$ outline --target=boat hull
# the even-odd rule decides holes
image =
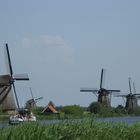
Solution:
[[[25,117],[21,117],[23,118],[16,116],[10,116],[9,120],[9,124],[12,125],[21,124],[19,123],[28,122],[36,122],[36,117],[35,116],[29,117],[31,118]]]

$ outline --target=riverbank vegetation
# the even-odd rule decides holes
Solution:
[[[41,108],[41,107],[34,110],[34,113],[39,117],[37,118],[52,119],[68,119],[79,118],[96,117],[111,117],[134,116],[140,116],[140,107],[137,107],[133,109],[126,110],[122,105],[118,105],[117,107],[112,107],[108,108],[104,106],[97,102],[93,102],[88,106],[90,107],[82,107],[78,105],[61,106],[57,107],[57,109],[59,113],[57,114],[50,113],[42,114],[40,113],[43,108]]]
[[[129,125],[122,123],[111,123],[99,122],[95,122],[92,118],[91,120],[75,121],[65,121],[60,123],[48,125],[43,125],[35,123],[21,124],[17,126],[13,126],[1,129],[0,130],[0,139],[5,140],[46,140],[44,139],[53,140],[90,140],[94,139],[99,140],[139,140],[140,138],[140,124]]]
[[[140,107],[138,106],[132,109],[128,109],[128,111],[124,106],[120,105],[116,106],[118,107],[106,107],[101,104],[97,102],[92,102],[89,106],[88,108],[87,108],[90,113],[95,115],[99,117],[114,117],[118,116],[116,117],[123,116],[140,116]]]
[[[59,113],[42,113],[42,109],[43,111],[44,107],[37,107],[37,108],[33,110],[33,112],[37,118],[37,120],[44,120],[61,119],[74,119],[79,118],[96,117],[112,117],[129,116],[140,116],[140,107],[137,107],[133,109],[126,110],[122,105],[118,105],[117,107],[113,107],[107,108],[106,107],[101,105],[101,104],[97,102],[93,102],[87,107],[82,107],[78,105],[74,105],[62,106],[56,107]],[[4,113],[1,110],[0,112],[0,121],[1,121],[5,120],[9,118],[8,114]]]

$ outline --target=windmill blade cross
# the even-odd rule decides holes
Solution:
[[[30,90],[31,96],[34,101],[34,99],[33,93],[31,87],[29,88]]]
[[[129,82],[129,86],[130,94],[132,94],[131,85],[131,77],[129,77],[128,80]]]
[[[135,95],[140,95],[140,93],[134,93],[136,94],[132,94]]]
[[[120,90],[108,90],[106,91],[113,92],[120,92]]]
[[[15,96],[18,109],[20,108],[18,99],[15,86],[14,81],[17,80],[29,80],[29,78],[27,74],[23,74],[15,75],[13,77],[13,71],[11,61],[10,54],[7,42],[5,45],[6,50],[5,48],[6,52],[6,58],[8,65],[8,71],[10,72],[10,76],[11,80],[9,81],[9,85],[10,83],[13,87],[14,92]]]
[[[17,74],[13,76],[14,81],[15,80],[20,80],[18,81],[23,80],[29,80],[28,74]]]
[[[102,87],[103,81],[103,77],[104,69],[102,67],[101,73],[100,86],[100,90]]]
[[[9,50],[7,42],[5,46],[6,46],[6,57],[8,60],[8,66],[11,77],[13,75],[13,71],[12,68],[10,55]]]
[[[38,97],[40,98],[36,98],[35,101],[37,101],[43,99],[43,97]]]
[[[98,92],[97,88],[82,88],[81,87],[80,92]]]
[[[8,61],[9,69],[11,77],[12,79],[13,77],[13,71],[11,61],[9,50],[7,42],[5,46],[6,46],[6,52]],[[13,85],[13,89],[14,91],[17,104],[18,110],[20,108],[19,105],[19,104],[18,100],[15,86],[14,82],[11,84]]]
[[[20,108],[18,99],[16,91],[15,84],[13,82],[13,88],[15,95],[16,100],[18,109]]]
[[[136,94],[136,91],[135,82],[133,82],[133,86],[134,94]]]

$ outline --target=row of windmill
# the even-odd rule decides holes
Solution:
[[[28,74],[13,74],[13,71],[10,56],[8,45],[7,43],[5,46],[6,61],[7,60],[9,74],[4,75],[0,75],[0,104],[2,108],[3,111],[11,111],[16,110],[16,107],[19,111],[20,107],[18,99],[14,82],[17,81],[29,80]],[[112,93],[118,93],[121,91],[119,90],[111,90],[103,88],[104,69],[102,69],[101,74],[100,84],[100,88],[97,90],[98,89],[88,88],[81,88],[80,92],[89,92],[94,93],[97,97],[99,102],[103,105],[107,107],[111,107],[111,97]],[[114,95],[117,97],[121,97],[126,98],[126,106],[125,104],[126,109],[135,108],[137,105],[138,107],[137,101],[140,97],[140,93],[136,93],[135,86],[134,89],[134,93],[132,93],[131,84],[131,80],[129,77],[129,94],[123,94],[125,95],[118,94],[120,95]],[[35,99],[33,96],[33,94],[31,89],[30,87],[30,91],[32,98],[26,102],[26,106],[29,108],[33,108],[36,106],[36,102],[44,97],[40,97]],[[16,101],[15,103],[14,97],[15,96]],[[14,95],[13,93],[14,90]]]
[[[8,44],[7,43],[4,47],[5,53],[5,58],[7,63],[6,63],[8,70],[8,74],[4,75],[0,75],[0,103],[2,110],[3,111],[7,111],[12,112],[10,111],[20,110],[21,108],[19,103],[17,94],[15,84],[14,82],[16,81],[20,81],[29,80],[28,74],[13,74],[13,71],[11,61],[10,54],[8,46]],[[35,99],[33,96],[33,94],[31,89],[30,87],[30,91],[32,98],[27,101],[26,103],[26,107],[29,109],[36,107],[36,102],[44,97],[40,97]],[[14,91],[14,95],[13,93]]]
[[[126,98],[125,107],[127,109],[133,109],[138,106],[138,102],[137,104],[138,99],[140,99],[140,93],[136,93],[135,85],[133,82],[134,93],[132,93],[132,85],[130,76],[128,79],[129,85],[129,93],[127,94],[119,94],[120,92],[120,90],[112,90],[103,88],[104,74],[104,69],[102,69],[101,72],[100,87],[99,89],[91,88],[82,88],[81,87],[80,92],[90,92],[96,95],[98,99],[97,101],[102,104],[102,105],[107,107],[111,107],[111,97],[112,93],[119,93],[117,94],[118,95],[114,94],[115,97],[122,97],[123,99]]]

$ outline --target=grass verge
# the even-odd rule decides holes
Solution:
[[[65,121],[61,123],[57,124],[49,125],[48,126],[37,124],[39,123],[26,123],[15,126],[11,126],[7,128],[4,128],[0,129],[0,139],[3,140],[140,140],[140,123],[132,125],[128,125],[123,123],[110,123],[100,122],[96,122],[93,120],[87,120],[85,121],[76,122],[72,121]]]

